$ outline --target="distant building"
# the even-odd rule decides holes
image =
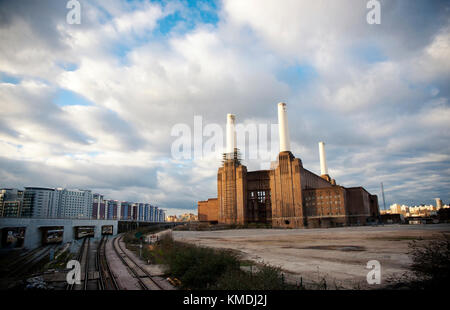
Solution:
[[[91,218],[92,214],[93,202],[93,196],[92,191],[88,190],[73,190],[62,188],[57,188],[55,191],[57,207],[57,216],[60,218]]]
[[[119,216],[120,202],[116,200],[104,200],[105,206],[105,216],[104,214],[105,219],[109,219],[110,220],[114,219],[118,219]]]
[[[394,204],[390,206],[391,214],[401,214],[402,212],[401,206],[398,204]]]
[[[58,198],[53,188],[35,187],[25,187],[24,195],[23,200],[23,205],[20,212],[20,217],[43,218],[48,218],[57,217],[58,213]]]
[[[131,206],[131,219],[135,221],[137,221],[138,217],[138,212],[137,214],[138,208],[138,204],[134,203]]]
[[[159,209],[158,214],[158,222],[165,222],[165,211],[161,209]]]
[[[381,221],[382,223],[389,224],[400,224],[405,223],[405,220],[402,214],[382,214],[381,216],[380,214]]]
[[[104,215],[105,209],[104,196],[100,194],[96,193],[93,196],[92,216],[92,218],[96,219],[100,219],[105,217],[100,215],[102,214]]]
[[[146,203],[145,205],[144,203],[144,221],[146,222],[150,221],[150,204]]]
[[[149,203],[140,203],[121,201],[123,202],[113,201],[108,201],[107,208],[116,208],[115,205],[117,203],[117,219],[126,220],[130,220],[148,222],[158,222],[165,219],[165,212],[157,207],[152,205]],[[111,214],[115,215],[116,213],[115,211],[107,211],[111,216]]]
[[[443,205],[441,201],[436,200],[437,204],[436,206],[430,205],[409,206],[396,204],[391,205],[388,210],[383,210],[380,212],[382,215],[389,214],[398,214],[403,216],[409,219],[409,222],[415,222],[411,220],[413,218],[425,218],[434,217],[434,218],[438,217],[438,211],[441,210],[450,208],[448,205]],[[416,221],[417,223],[421,221]]]
[[[198,221],[198,217],[195,214],[191,213],[186,213],[178,216],[174,215],[167,216],[166,219],[167,222],[185,222]]]
[[[144,221],[144,215],[145,207],[143,203],[138,203],[136,204],[137,206],[137,212],[138,212],[137,216],[137,220],[140,221]]]
[[[436,207],[438,211],[440,208],[442,208],[443,204],[442,200],[439,198],[435,198],[436,202]]]
[[[171,216],[167,216],[167,222],[177,222],[178,220],[177,216],[173,215],[169,215]]]
[[[192,213],[186,213],[179,216],[179,221],[184,222],[198,221],[198,216]]]
[[[138,203],[108,199],[104,199],[103,195],[97,193],[93,194],[91,190],[83,190],[81,189],[73,190],[62,188],[25,187],[25,190],[11,189],[0,189],[0,217],[20,217],[43,218],[83,218],[117,220],[127,220],[149,222],[165,222],[165,211],[148,203]]]
[[[120,216],[122,220],[130,220],[131,218],[131,213],[132,209],[131,208],[131,204],[130,202],[122,201],[121,204],[121,211]]]
[[[15,188],[13,189],[0,189],[0,217],[20,217],[21,208],[23,204],[23,199],[24,191]]]
[[[152,222],[158,222],[159,216],[159,208],[156,206],[153,207]]]

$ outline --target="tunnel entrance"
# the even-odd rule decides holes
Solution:
[[[113,235],[113,225],[103,225],[102,228],[102,232],[101,230],[102,235]]]
[[[54,244],[58,244],[63,242],[64,227],[62,226],[49,226],[47,227],[40,227],[42,238],[42,245]]]
[[[1,247],[4,248],[22,248],[24,245],[24,241],[26,228],[24,227],[7,227],[2,229],[1,230]]]
[[[86,237],[94,237],[95,235],[95,226],[76,226],[78,227],[74,227],[75,233],[74,232],[75,239],[80,239]]]

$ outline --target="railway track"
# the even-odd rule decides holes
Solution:
[[[99,272],[98,285],[100,290],[119,290],[120,288],[116,280],[114,275],[111,270],[109,263],[106,257],[106,252],[105,248],[108,241],[109,240],[107,236],[103,236],[99,244],[97,249],[96,262],[97,269]]]
[[[111,270],[105,254],[105,247],[108,240],[106,237],[102,237],[97,247],[91,246],[91,237],[85,237],[76,258],[80,263],[81,266],[82,280],[81,284],[68,284],[66,287],[67,290],[116,290],[120,289],[118,284]]]
[[[83,260],[85,252],[85,248],[87,245],[87,241],[86,243],[87,238],[84,238],[81,246],[77,255],[76,260],[81,263]],[[67,290],[73,290],[80,287],[79,286],[79,285],[75,283],[71,284],[67,284],[66,289]]]
[[[37,253],[45,248],[45,246],[41,246],[32,250],[29,250],[17,257],[12,263],[8,265],[7,269],[8,269],[7,275],[12,275],[15,271],[16,270],[24,265],[24,263]]]
[[[81,247],[77,259],[80,263],[81,266],[82,280],[81,284],[76,284],[68,285],[67,290],[98,290],[102,289],[99,280],[96,276],[97,268],[97,257],[96,248],[91,246],[91,237],[86,237],[83,239],[83,243]]]
[[[88,238],[87,245],[87,251],[85,256],[84,269],[84,273],[83,290],[101,290],[101,285],[99,280],[96,276],[96,272],[98,272],[97,265],[97,249],[91,246],[91,238]]]
[[[42,263],[45,258],[49,257],[50,251],[58,246],[55,244],[52,245],[46,245],[30,251],[19,257],[19,259],[11,265],[9,266],[9,270],[6,277],[22,277],[27,275],[31,273],[36,270],[38,266]]]
[[[138,281],[143,290],[161,290],[163,289],[153,278],[148,271],[143,268],[130,256],[126,253],[120,244],[121,237],[116,237],[113,241],[113,247],[117,255],[121,260],[127,267],[127,268],[131,273]]]

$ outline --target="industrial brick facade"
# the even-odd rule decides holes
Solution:
[[[300,159],[295,159],[291,152],[285,152],[280,152],[278,159],[278,164],[276,168],[270,172],[270,176],[272,212],[272,225],[276,227],[304,227],[304,221],[302,203],[302,197],[301,174],[300,170],[302,166]]]
[[[206,221],[227,224],[238,224],[261,223],[270,224],[274,227],[293,228],[303,228],[334,227],[352,225],[363,225],[379,218],[378,196],[369,194],[363,187],[355,187],[347,188],[336,184],[335,180],[329,176],[325,158],[324,142],[319,143],[321,166],[321,176],[314,173],[304,168],[301,160],[297,158],[288,150],[290,147],[289,134],[287,130],[286,105],[280,102],[279,107],[280,133],[281,145],[277,161],[270,170],[248,171],[236,156],[237,150],[233,144],[227,146],[228,151],[235,150],[224,155],[223,165],[218,170],[217,178],[218,198],[198,202],[199,221]],[[234,126],[234,115],[228,114],[227,134],[232,135]],[[233,139],[227,139],[232,143]]]
[[[235,159],[225,160],[223,167],[219,168],[217,180],[218,190],[218,200],[219,210],[218,219],[220,223],[231,224],[243,224],[247,222],[245,211],[246,209],[246,191],[246,179],[247,171],[246,167],[238,164]]]
[[[199,221],[204,222],[231,224],[266,223],[274,227],[295,228],[313,228],[336,227],[354,225],[365,225],[368,221],[377,219],[379,215],[378,202],[377,196],[369,193],[362,187],[347,188],[336,184],[327,176],[319,176],[303,168],[301,160],[295,157],[289,152],[283,152],[279,155],[277,168],[270,170],[264,170],[247,172],[246,166],[237,165],[231,160],[225,162],[223,167],[218,169],[218,197],[198,202],[198,209]]]
[[[198,220],[202,222],[206,222],[206,221],[214,223],[217,223],[218,221],[219,208],[218,207],[218,199],[216,198],[212,198],[205,201],[199,201],[198,204]]]

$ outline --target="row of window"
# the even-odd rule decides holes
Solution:
[[[306,206],[315,206],[316,204],[319,205],[323,205],[336,204],[340,204],[340,200],[336,200],[334,201],[323,201],[325,202],[320,201],[316,203],[317,202],[306,202]]]
[[[306,196],[305,200],[310,200],[321,199],[325,199],[323,198],[328,199],[337,198],[341,197],[338,195],[333,195],[335,196],[331,195],[325,196],[320,195],[322,196],[317,196],[317,197],[313,195],[314,196]]]
[[[312,213],[308,213],[308,216],[318,216],[333,215],[340,215],[340,213],[332,213],[330,212],[326,213],[322,213],[318,214],[314,213],[310,212]]]

